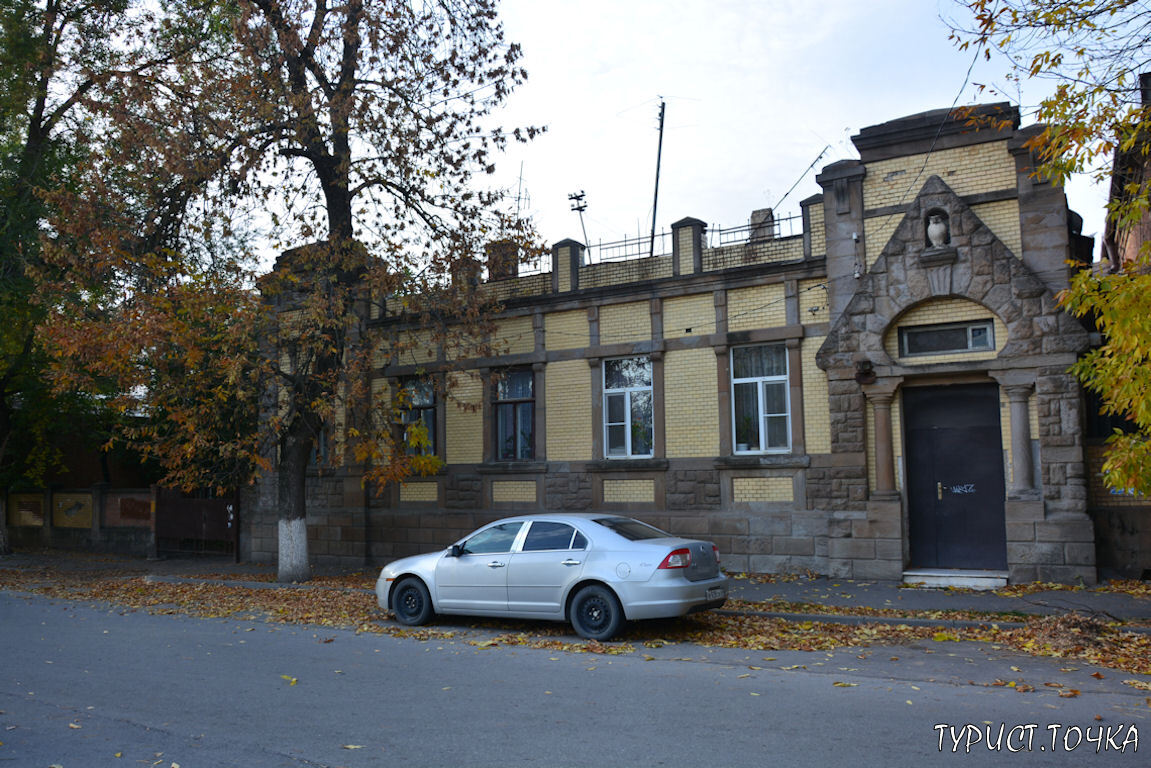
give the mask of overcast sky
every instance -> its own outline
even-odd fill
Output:
[[[591,244],[648,234],[651,226],[660,96],[667,102],[659,192],[657,229],[690,215],[722,228],[745,225],[753,209],[771,207],[785,215],[799,212],[798,202],[821,191],[814,179],[817,170],[836,160],[859,157],[849,139],[862,128],[902,116],[953,105],[1002,100],[976,91],[975,83],[1003,84],[1004,62],[977,62],[968,78],[973,53],[958,51],[941,16],[957,17],[963,12],[949,0],[658,0],[503,0],[502,13],[508,38],[522,44],[529,82],[513,95],[501,123],[547,125],[548,133],[502,159],[498,181],[515,191],[522,184],[522,211],[531,213],[546,243],[583,238],[578,215],[570,210],[569,193],[586,192],[586,235]],[[1102,233],[1104,196],[1085,182],[1070,186],[1071,205],[1086,218],[1084,234]],[[1009,99],[1023,106],[1025,126],[1030,108],[1044,92],[1034,85]],[[812,171],[807,169],[826,147],[827,152]]]

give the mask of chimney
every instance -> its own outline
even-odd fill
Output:
[[[775,221],[772,207],[753,211],[750,218],[750,228],[749,239],[753,242],[763,240],[773,239],[775,234]]]
[[[519,248],[516,242],[509,240],[500,240],[489,243],[485,248],[489,281],[518,277],[519,259]]]

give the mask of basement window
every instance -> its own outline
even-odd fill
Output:
[[[975,321],[899,328],[900,356],[916,356],[985,351],[995,349],[993,322],[990,320]]]

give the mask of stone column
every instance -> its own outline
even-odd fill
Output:
[[[876,474],[876,486],[871,494],[872,498],[887,499],[894,499],[899,497],[895,482],[894,440],[891,409],[896,390],[903,379],[900,377],[862,386],[863,391],[874,410],[875,431],[873,445]]]
[[[1010,404],[1012,482],[1009,489],[1009,498],[1032,498],[1036,493],[1033,482],[1034,467],[1032,457],[1029,400],[1034,385],[1028,384],[1017,384],[1003,387]]]
[[[893,451],[891,408],[893,394],[876,395],[871,399],[875,416],[875,456],[877,480],[875,494],[881,496],[895,496],[894,449]]]
[[[1031,431],[1029,401],[1036,385],[1035,372],[1030,370],[991,371],[990,373],[1008,398],[1011,435],[1011,480],[1007,495],[1009,500],[1033,501],[1040,499],[1039,490],[1033,485],[1034,465],[1031,448]]]
[[[824,221],[829,310],[833,323],[841,316],[858,288],[858,278],[868,270],[864,232],[863,180],[866,174],[866,167],[859,160],[843,160],[825,167],[816,179],[823,189]]]

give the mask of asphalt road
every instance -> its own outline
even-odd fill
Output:
[[[1036,658],[969,642],[819,652],[752,652],[674,645],[615,656],[471,645],[485,637],[460,624],[461,637],[429,641],[252,622],[148,615],[0,592],[0,764],[24,768],[126,766],[281,768],[312,766],[500,766],[682,766],[965,765],[1147,765],[1151,751],[1151,706],[1146,693],[1121,682],[1133,676],[1072,663]],[[989,684],[997,679],[1035,686],[1031,693]],[[1082,690],[1076,698],[1061,698],[1047,682]],[[985,744],[989,725],[996,750]]]

